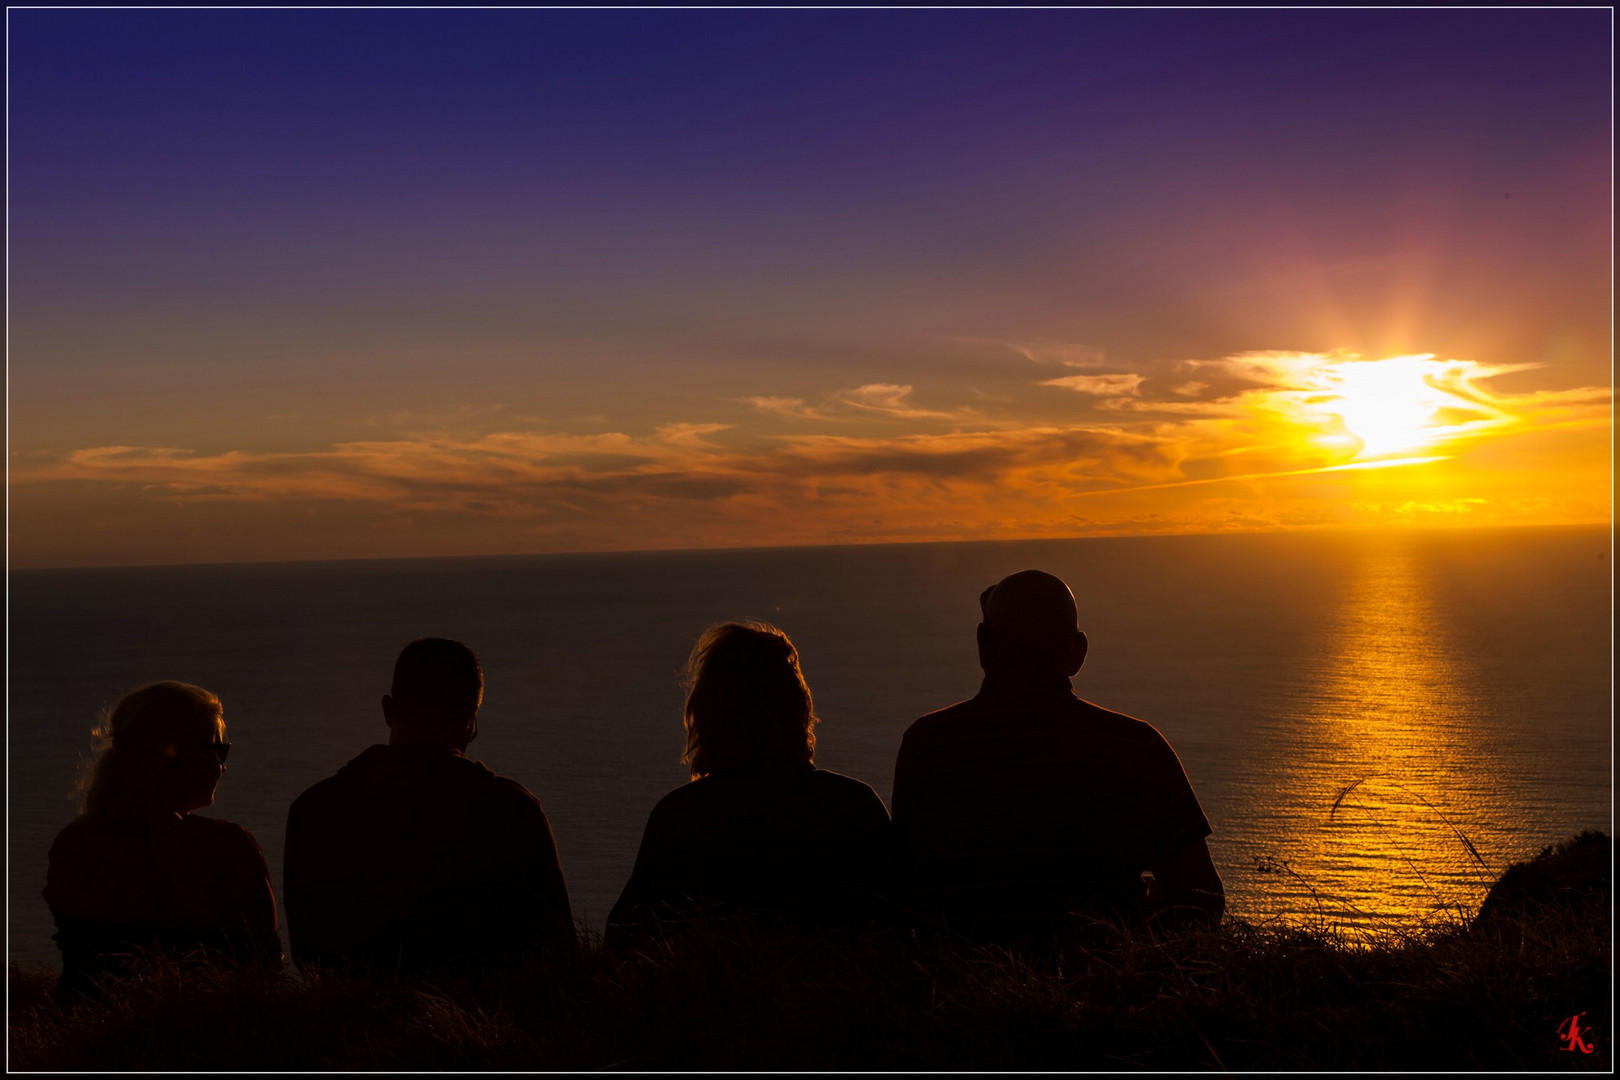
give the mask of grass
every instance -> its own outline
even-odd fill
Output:
[[[417,985],[330,977],[305,980],[218,968],[199,971],[154,961],[95,1006],[58,1007],[50,972],[10,967],[10,1066],[26,1070],[209,1070],[958,1069],[1611,1069],[1612,953],[1608,929],[1571,916],[1482,936],[1459,926],[1432,928],[1368,948],[1320,930],[1259,929],[1234,920],[1217,930],[1028,952],[987,947],[945,937],[884,934],[769,935],[741,922],[717,926],[620,956],[590,943],[574,964]],[[1598,1052],[1588,1055],[1563,1050],[1557,1029],[1582,1010]]]
[[[909,1070],[1612,1070],[1612,906],[1606,892],[1573,904],[1529,905],[1474,927],[1460,919],[1352,938],[1326,924],[1304,928],[1258,927],[1230,918],[1219,927],[1159,936],[1093,932],[1039,948],[995,948],[940,932],[770,933],[751,921],[715,921],[630,951],[611,951],[590,939],[572,961],[418,984],[327,976],[307,978],[152,960],[95,1006],[60,1007],[53,999],[54,974],[42,969],[9,968],[9,1065],[20,1070]],[[1559,1032],[1570,1016],[1580,1013],[1591,1055],[1570,1051]]]

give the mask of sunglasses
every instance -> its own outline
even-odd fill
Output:
[[[214,740],[212,741],[198,741],[194,745],[212,750],[221,764],[225,763],[231,748],[231,743],[223,740]]]

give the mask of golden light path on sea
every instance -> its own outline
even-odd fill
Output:
[[[1431,572],[1413,552],[1393,542],[1381,549],[1367,548],[1340,591],[1338,607],[1323,613],[1323,654],[1319,668],[1304,678],[1297,711],[1289,720],[1293,747],[1274,779],[1276,803],[1302,808],[1281,820],[1258,867],[1275,887],[1252,898],[1247,917],[1261,919],[1284,906],[1314,911],[1326,925],[1356,934],[1415,928],[1427,920],[1470,917],[1501,867],[1494,838],[1506,831],[1512,810],[1503,787],[1505,763],[1493,762],[1489,734],[1481,729],[1475,658],[1448,634],[1448,620],[1438,617]]]

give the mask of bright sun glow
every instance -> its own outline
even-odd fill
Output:
[[[1457,380],[1447,378],[1447,366],[1426,355],[1413,355],[1371,361],[1357,360],[1343,361],[1324,366],[1317,373],[1321,387],[1329,393],[1313,402],[1316,410],[1339,418],[1347,432],[1361,443],[1356,458],[1371,458],[1428,447],[1460,433],[1457,419],[1461,414],[1477,422],[1487,411],[1480,402],[1460,395]]]

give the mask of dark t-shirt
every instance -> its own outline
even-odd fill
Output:
[[[327,780],[314,785],[294,802],[288,817],[285,863],[285,896],[291,951],[298,962],[393,970],[420,970],[479,965],[499,959],[518,959],[538,949],[574,944],[573,920],[552,831],[541,804],[526,788],[443,745],[374,745]]]
[[[1013,696],[988,693],[920,718],[907,730],[897,759],[893,799],[897,840],[914,897],[925,905],[967,915],[1055,912],[1076,908],[1126,914],[1140,911],[1146,902],[1141,874],[1212,832],[1173,749],[1151,725],[1078,699],[1066,688],[1045,695]]]
[[[881,799],[869,786],[853,778],[806,764],[740,775],[711,774],[668,793],[650,815],[631,878],[609,918],[609,936],[647,927],[662,913],[688,913],[694,906],[725,911],[767,912],[814,922],[841,922],[865,917],[877,893],[887,885],[892,865],[891,823]]]
[[[103,822],[80,816],[60,832],[51,848],[45,898],[58,925],[57,942],[63,956],[63,990],[87,991],[94,976],[118,970],[117,956],[144,947],[185,953],[200,948],[214,953],[279,962],[276,903],[262,850],[248,830],[227,821],[185,814],[132,822]]]

